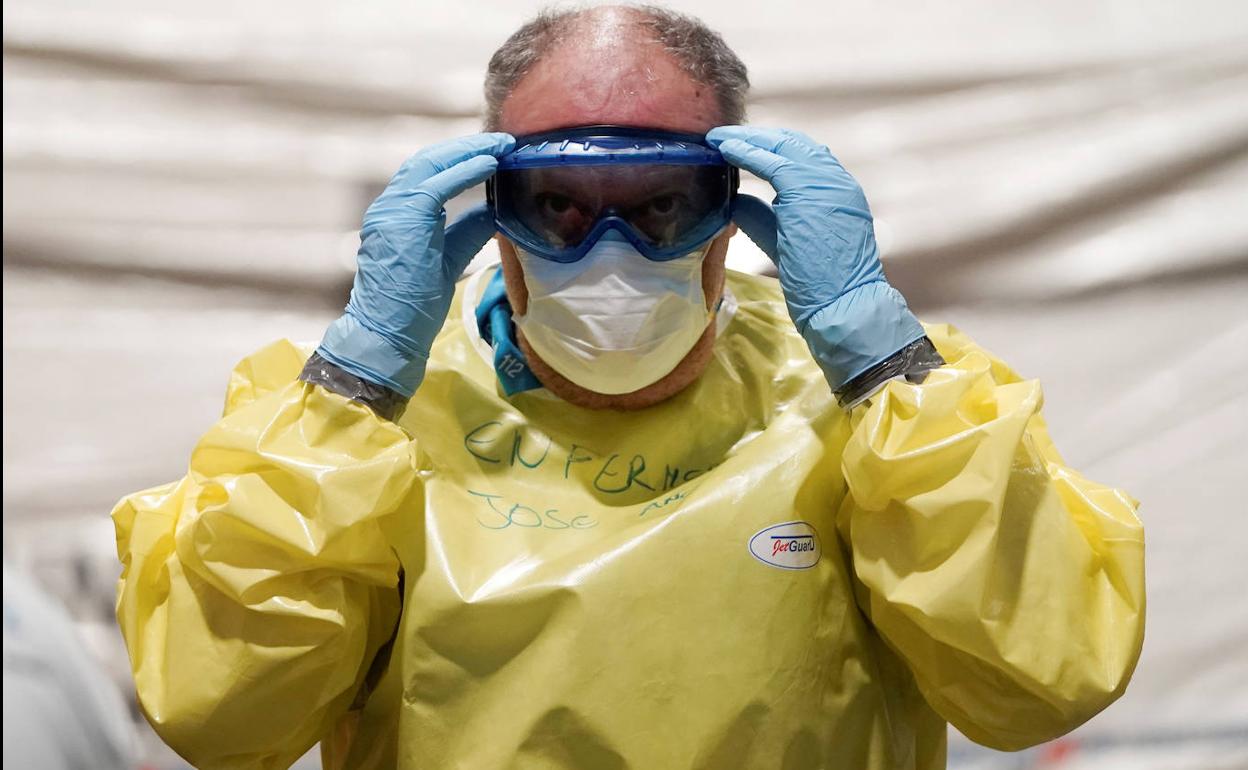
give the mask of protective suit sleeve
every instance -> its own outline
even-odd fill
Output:
[[[123,570],[116,613],[127,644],[140,703],[157,733],[180,754],[198,768],[285,769],[319,740],[356,695],[375,653],[394,633],[399,612],[398,561],[381,530],[381,521],[393,512],[415,481],[413,446],[403,431],[361,404],[295,378],[303,362],[298,350],[288,343],[263,351],[238,367],[231,382],[226,415],[197,443],[185,479],[123,498],[113,512]]]
[[[974,741],[1000,750],[1016,750],[1065,734],[1103,709],[1123,692],[1142,648],[1145,609],[1143,529],[1131,496],[1085,479],[1062,463],[1040,415],[1042,397],[1039,383],[1025,380],[948,325],[926,327],[948,365],[931,371],[922,385],[894,380],[851,413],[852,431],[841,464],[849,491],[838,515],[838,527],[851,552],[861,607],[889,646],[907,663],[926,699],[939,714]]]

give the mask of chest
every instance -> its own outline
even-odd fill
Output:
[[[403,560],[412,583],[405,618],[424,639],[444,638],[443,653],[483,661],[509,659],[540,634],[576,641],[576,646],[607,650],[625,641],[634,649],[646,647],[659,629],[684,628],[715,636],[723,654],[740,654],[754,636],[780,633],[776,626],[817,628],[829,594],[848,594],[833,516],[845,492],[835,428],[796,409],[760,425],[722,435],[665,430],[660,424],[641,432],[559,435],[522,421],[496,418],[458,426],[456,440],[442,443],[442,461],[428,463],[407,520]]]

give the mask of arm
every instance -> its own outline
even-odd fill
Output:
[[[887,642],[910,667],[925,697],[938,713],[974,741],[1003,750],[1018,749],[1059,736],[1095,715],[1123,693],[1141,650],[1144,618],[1143,531],[1130,496],[1087,480],[1065,466],[1049,438],[1040,412],[1042,398],[1039,383],[1023,379],[949,327],[928,327],[948,365],[931,373],[923,384],[894,381],[852,413],[853,431],[842,461],[849,492],[837,520],[844,540],[850,547],[863,610]]]
[[[494,231],[489,213],[480,208],[446,229],[444,206],[448,199],[488,177],[515,140],[504,134],[480,134],[430,147],[407,160],[364,216],[355,283],[345,313],[329,327],[316,354],[306,365],[287,348],[274,348],[240,367],[232,379],[226,415],[196,446],[187,476],[180,482],[127,497],[114,511],[123,570],[117,612],[129,650],[140,700],[150,721],[166,742],[199,767],[286,768],[322,736],[357,695],[373,657],[394,632],[401,602],[396,589],[400,566],[383,533],[383,523],[416,488],[415,451],[407,435],[389,420],[420,384],[431,345],[445,319],[459,274]]]
[[[1087,481],[1063,465],[1043,426],[1040,389],[948,328],[922,327],[884,276],[865,194],[827,148],[794,131],[730,125],[708,133],[726,159],[770,182],[777,192],[774,209],[741,195],[733,218],[775,262],[791,317],[854,425],[842,462],[849,492],[838,525],[852,554],[863,610],[911,669],[922,692],[935,710],[973,739],[996,748],[1017,749],[1064,733],[1091,717],[1123,692],[1141,648],[1144,610],[1142,529],[1128,495]]]
[[[381,532],[381,524],[413,486],[415,475],[411,442],[401,430],[363,406],[294,379],[295,367],[279,389],[233,409],[196,445],[187,476],[179,482],[128,496],[113,511],[123,572],[119,588],[118,619],[130,653],[139,700],[154,728],[169,745],[199,768],[286,768],[320,738],[356,695],[373,656],[394,632],[400,604],[397,588],[399,564]],[[280,350],[272,349],[248,362],[246,367],[271,367]]]

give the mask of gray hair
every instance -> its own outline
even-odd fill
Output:
[[[749,86],[747,70],[744,64],[719,35],[696,18],[654,5],[628,5],[624,6],[637,14],[638,23],[648,29],[654,40],[673,56],[681,67],[693,80],[712,89],[716,95],[722,124],[739,124],[745,121],[745,101]],[[583,17],[594,9],[581,7],[564,10],[545,9],[514,32],[492,56],[488,66],[484,86],[486,106],[485,130],[499,130],[503,103],[526,73],[557,45],[572,37]]]

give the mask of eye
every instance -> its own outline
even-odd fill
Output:
[[[570,198],[556,193],[544,193],[538,196],[538,203],[540,211],[544,214],[554,216],[561,216],[567,213],[572,209],[574,204]]]
[[[649,205],[650,212],[662,216],[668,216],[676,212],[678,204],[674,195],[662,195],[650,200]]]

